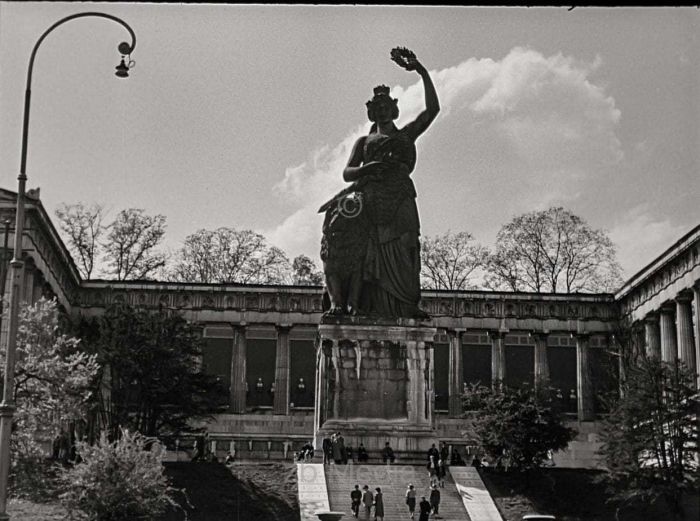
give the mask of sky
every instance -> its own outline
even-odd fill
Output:
[[[595,227],[608,231],[626,276],[632,276],[700,222],[700,10],[693,8],[559,8],[273,5],[0,2],[0,187],[16,191],[27,64],[35,42],[54,22],[76,12],[99,11],[122,18],[136,32],[135,66],[126,80],[112,74],[120,58],[116,45],[130,37],[120,24],[94,16],[73,20],[57,28],[42,43],[34,63],[27,171],[29,188],[41,187],[41,200],[51,215],[61,203],[101,203],[114,215],[126,207],[167,216],[166,250],[176,251],[195,230],[225,227],[256,230],[292,257],[302,253],[318,261],[322,219],[316,209],[344,185],[341,175],[355,140],[369,130],[365,106],[375,85],[387,84],[399,101],[401,128],[425,107],[419,75],[401,69],[389,59],[392,47],[405,46],[414,51],[434,80],[442,109],[434,123],[417,141],[418,159],[414,174],[423,236],[467,230],[483,245],[492,246],[499,229],[518,214],[563,205]]]

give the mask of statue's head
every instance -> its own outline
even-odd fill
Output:
[[[372,99],[366,102],[368,118],[371,122],[376,122],[376,113],[380,106],[386,105],[390,113],[392,121],[393,120],[397,119],[399,115],[398,100],[390,97],[390,88],[384,85],[380,85],[374,88],[374,95]]]

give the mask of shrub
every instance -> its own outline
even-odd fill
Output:
[[[110,443],[104,432],[97,444],[91,445],[82,441],[77,443],[78,463],[64,472],[62,478],[66,491],[61,496],[61,501],[68,510],[82,514],[83,519],[94,521],[149,520],[162,513],[170,506],[178,507],[172,496],[175,491],[169,484],[162,465],[163,446],[156,440],[122,429],[120,439]]]

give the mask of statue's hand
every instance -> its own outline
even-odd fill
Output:
[[[391,50],[391,59],[401,67],[409,71],[419,70],[423,67],[418,60],[415,54],[410,50],[404,47],[397,47]]]

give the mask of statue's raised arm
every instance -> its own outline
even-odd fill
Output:
[[[427,70],[420,62],[412,51],[402,47],[398,47],[391,50],[391,59],[400,66],[408,71],[416,71],[421,77],[424,85],[425,101],[425,109],[419,114],[415,120],[407,124],[405,128],[412,135],[414,139],[421,135],[431,124],[439,112],[440,108],[437,93],[431,78]]]

